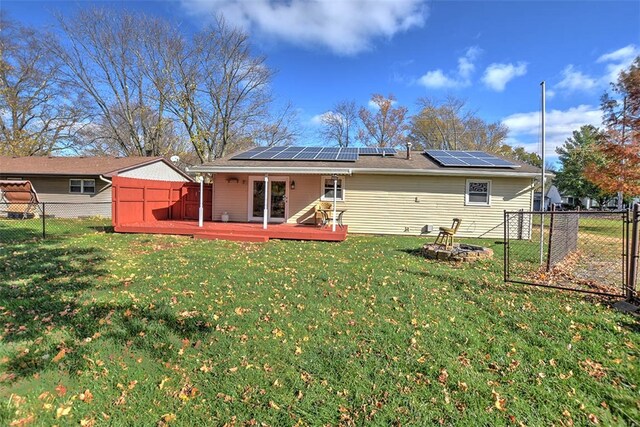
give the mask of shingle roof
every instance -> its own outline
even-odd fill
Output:
[[[116,175],[120,172],[134,167],[162,161],[172,166],[163,157],[141,157],[137,156],[131,157],[40,157],[36,156],[28,157],[6,157],[0,156],[0,174],[33,175],[65,175],[80,176],[89,175],[93,176],[102,175],[108,177]]]
[[[403,173],[437,171],[445,172],[450,171],[464,172],[471,175],[475,172],[486,173],[492,171],[497,173],[526,174],[540,173],[540,169],[532,165],[508,159],[512,162],[518,164],[519,168],[497,168],[485,167],[481,168],[463,167],[444,167],[433,161],[421,151],[412,151],[411,159],[407,159],[405,151],[399,150],[395,156],[359,156],[358,161],[352,162],[269,160],[231,160],[235,153],[191,169],[195,171],[203,170],[209,167],[221,170],[225,168],[245,168],[249,171],[253,168],[278,167],[276,168],[351,169],[355,174],[360,170],[369,172],[376,170]]]

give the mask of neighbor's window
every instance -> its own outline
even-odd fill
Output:
[[[467,180],[466,187],[466,199],[465,201],[467,205],[477,205],[488,206],[490,205],[490,201],[491,181],[487,180]]]
[[[329,176],[326,176],[322,178],[323,185],[322,190],[321,201],[334,201],[334,183],[333,178]],[[338,178],[337,182],[337,186],[336,201],[344,201],[344,188],[343,184],[344,182],[342,178]]]
[[[91,179],[70,179],[69,190],[70,193],[85,194],[95,194],[95,180]]]

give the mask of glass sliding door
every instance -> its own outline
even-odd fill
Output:
[[[263,218],[265,197],[264,198],[265,185],[264,181],[253,181],[252,203],[251,213],[253,218]]]
[[[274,221],[283,222],[285,221],[287,199],[286,197],[287,181],[274,181],[276,180],[270,182],[270,220]]]
[[[288,177],[269,177],[267,189],[267,199],[268,222],[285,222],[288,214],[288,193],[289,181]],[[249,221],[262,221],[264,216],[265,200],[265,184],[264,177],[253,176],[249,178],[250,185],[249,204]]]

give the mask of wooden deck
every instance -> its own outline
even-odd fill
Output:
[[[134,223],[115,226],[115,232],[128,233],[190,235],[198,239],[225,240],[255,242],[265,242],[271,239],[300,240],[327,241],[345,241],[347,234],[347,226],[337,228],[334,233],[330,227],[320,227],[311,225],[291,224],[269,224],[267,230],[262,229],[262,223],[238,223],[204,222],[203,227],[198,227],[198,222],[185,220],[177,221],[166,220],[147,223]]]

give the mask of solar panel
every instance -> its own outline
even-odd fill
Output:
[[[498,157],[492,154],[480,151],[465,151],[443,150],[428,150],[424,152],[430,157],[441,165],[448,167],[452,166],[457,167],[479,167],[483,168],[487,167],[500,168],[517,168],[521,166]]]
[[[379,153],[379,149],[375,147],[366,147],[364,148],[358,148],[358,151],[359,155],[366,155],[364,156],[371,155],[378,155]]]
[[[358,154],[357,152],[345,151],[347,152],[343,152],[339,153],[335,160],[340,161],[356,161],[358,158]]]
[[[277,146],[275,147],[256,147],[234,156],[231,160],[268,160],[325,161],[357,161],[360,155],[366,156],[368,155],[387,156],[396,154],[396,150],[392,148],[364,147],[307,147],[285,146]]]

